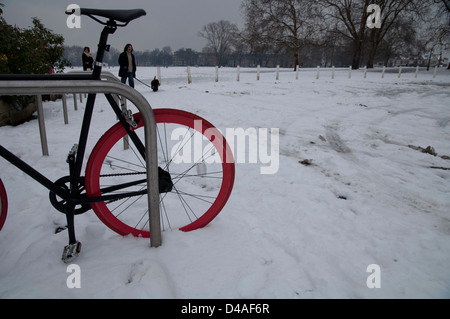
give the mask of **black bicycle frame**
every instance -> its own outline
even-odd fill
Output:
[[[66,202],[65,211],[67,218],[69,233],[69,244],[75,244],[74,224],[75,206],[93,203],[102,201],[115,200],[132,196],[143,195],[147,193],[147,189],[137,192],[132,192],[88,198],[87,196],[79,194],[79,187],[81,180],[81,173],[87,142],[89,130],[92,118],[96,94],[89,94],[87,100],[77,150],[69,162],[70,182],[70,187],[68,191],[50,180],[2,146],[0,144],[0,156],[4,158],[19,169],[45,187],[51,192],[55,194]],[[110,50],[107,44],[108,36],[116,31],[117,25],[114,20],[109,20],[101,33],[96,60],[92,74],[64,74],[42,75],[0,75],[0,80],[14,81],[23,80],[38,80],[42,81],[59,80],[101,80],[102,65],[105,52]],[[105,94],[106,98],[140,153],[145,160],[145,147],[133,130],[131,130],[118,104],[116,103],[111,94]],[[113,190],[111,187],[102,189],[102,193],[106,193],[114,190],[131,186],[131,183],[120,185],[116,185]],[[133,182],[137,184],[146,180]]]

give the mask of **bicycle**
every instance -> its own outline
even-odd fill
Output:
[[[52,182],[39,172],[0,145],[0,156],[5,159],[49,190],[49,200],[56,210],[66,215],[69,244],[64,247],[62,259],[65,263],[72,262],[81,252],[81,243],[76,239],[74,217],[92,210],[105,225],[122,236],[132,235],[138,237],[150,238],[151,224],[148,219],[148,186],[149,179],[146,155],[154,151],[158,160],[158,173],[156,177],[159,196],[159,214],[163,230],[175,228],[185,232],[196,230],[209,224],[222,210],[229,198],[234,184],[235,170],[233,155],[227,142],[218,129],[200,116],[180,110],[172,109],[152,109],[156,125],[157,149],[146,150],[143,114],[121,109],[111,92],[103,92],[118,120],[99,140],[89,155],[85,170],[85,176],[81,174],[95,101],[96,93],[89,93],[87,100],[78,143],[71,148],[67,157],[69,175]],[[98,81],[99,85],[105,83],[101,79],[102,63],[105,52],[109,51],[108,36],[116,31],[118,27],[124,27],[132,21],[147,14],[143,9],[125,10],[81,9],[78,13],[89,17],[105,26],[100,37],[94,70],[87,75],[0,75],[0,81],[24,81],[32,79],[42,81],[42,87],[50,86],[49,81],[64,81],[72,79],[83,81]],[[6,190],[0,178],[0,231],[4,225],[7,214],[8,203]],[[197,145],[192,156],[192,142]],[[185,160],[191,150],[190,161]],[[173,136],[178,136],[178,140],[174,140]]]

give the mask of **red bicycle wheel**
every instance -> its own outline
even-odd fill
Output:
[[[7,214],[7,210],[8,206],[6,190],[3,183],[1,179],[0,180],[0,230],[1,230],[5,222]]]
[[[154,114],[157,125],[158,153],[158,166],[170,174],[173,184],[172,191],[160,194],[160,212],[162,229],[179,229],[183,231],[191,231],[206,226],[218,215],[228,200],[233,188],[235,172],[233,155],[223,135],[211,123],[196,115],[181,110],[165,109],[155,109]],[[147,187],[145,162],[133,146],[124,139],[127,135],[122,125],[118,123],[109,129],[98,142],[90,155],[86,170],[85,184],[87,197],[96,197],[113,193],[108,191],[114,189],[114,194],[128,192],[145,191]],[[147,194],[140,196],[132,196],[120,200],[99,202],[90,204],[97,216],[111,229],[124,236],[131,234],[135,236],[149,237],[148,210]],[[138,125],[134,130],[143,142],[143,120],[139,113],[133,116]],[[123,146],[129,144],[129,148]]]

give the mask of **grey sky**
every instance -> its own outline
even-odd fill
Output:
[[[114,35],[110,36],[109,44],[121,51],[126,43],[132,43],[135,49],[141,51],[170,46],[174,51],[183,48],[190,48],[199,51],[206,45],[206,40],[198,36],[198,32],[208,23],[226,19],[242,28],[243,20],[240,10],[241,0],[68,0],[64,1],[56,0],[0,0],[0,3],[5,4],[3,16],[9,24],[16,25],[20,27],[27,27],[32,24],[31,17],[37,17],[48,28],[61,35],[66,39],[65,44],[69,45],[90,46],[95,52],[102,26],[87,17],[81,16],[81,29],[69,29],[66,24],[68,16],[63,13],[69,4],[77,4],[81,7],[108,9],[132,9],[141,8],[146,11],[147,15],[131,22],[126,28],[119,28]]]

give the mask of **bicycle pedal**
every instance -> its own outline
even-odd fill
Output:
[[[78,150],[78,144],[74,144],[74,145],[69,152],[67,158],[66,162],[69,163],[74,162],[75,160],[76,155]]]
[[[62,257],[62,261],[67,264],[68,263],[70,263],[77,258],[81,250],[81,243],[79,242],[74,243],[76,244],[70,244],[64,247],[64,249]]]
[[[123,112],[123,115],[127,123],[132,127],[136,129],[138,126],[139,125],[135,122],[133,114],[131,110],[127,110]]]

